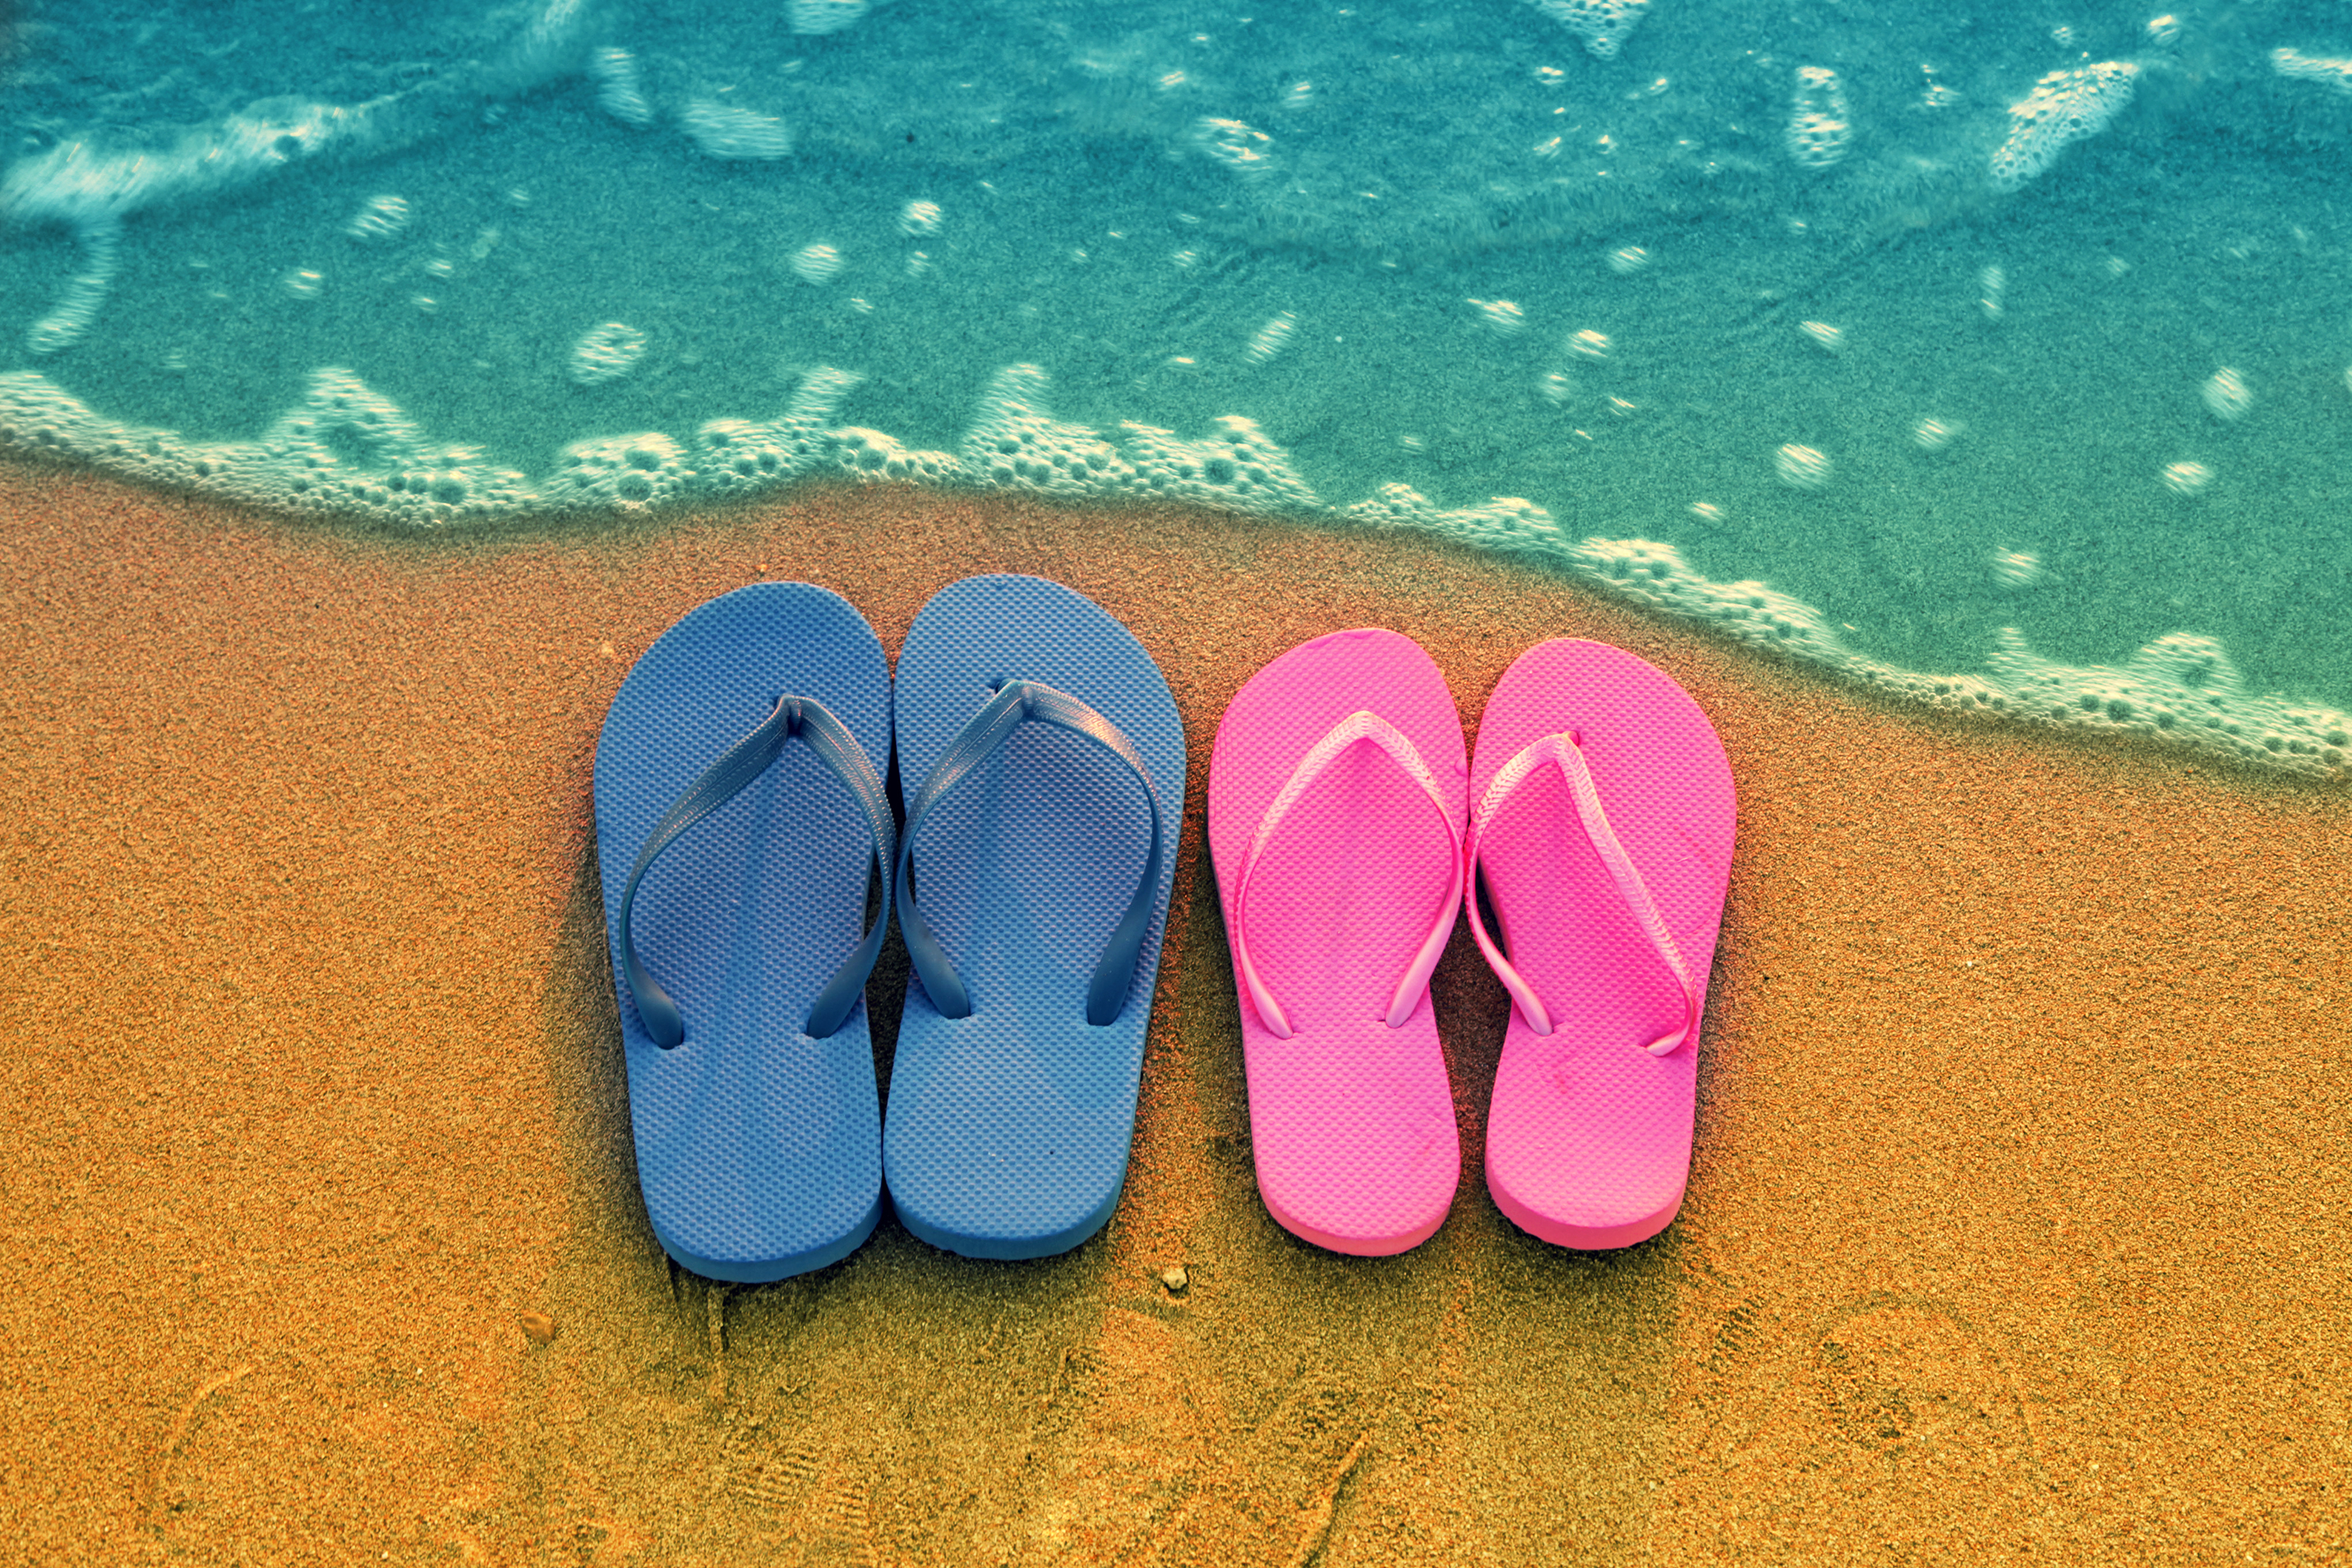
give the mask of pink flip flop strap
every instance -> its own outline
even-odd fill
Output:
[[[1554,1026],[1539,997],[1498,949],[1485,926],[1474,892],[1480,838],[1514,791],[1548,761],[1556,763],[1574,796],[1587,837],[1611,873],[1629,910],[1660,957],[1679,982],[1685,1005],[1682,1026],[1646,1046],[1649,1054],[1663,1057],[1683,1045],[1695,1032],[1698,1011],[1697,992],[1691,973],[1653,897],[1608,820],[1575,731],[1542,736],[1514,756],[1495,776],[1472,815],[1468,837],[1466,908],[1474,938],[1531,1029],[1538,1036],[1549,1036]]]
[[[1465,878],[1462,833],[1428,766],[1409,738],[1389,721],[1365,710],[1344,718],[1306,753],[1268,807],[1256,830],[1235,895],[1232,942],[1239,970],[1262,1023],[1277,1038],[1288,1039],[1296,1033],[1280,1005],[1256,973],[1247,938],[1246,909],[1251,883],[1264,853],[1285,816],[1348,748],[1362,741],[1376,745],[1411,776],[1437,812],[1448,833],[1453,868],[1452,881],[1434,924],[1394,991],[1384,1018],[1390,1028],[1401,1026],[1417,1004],[1451,934],[1454,905],[1462,897]]]

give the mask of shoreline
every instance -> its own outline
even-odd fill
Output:
[[[820,365],[803,375],[783,416],[769,424],[713,420],[687,443],[657,431],[591,439],[565,447],[565,466],[541,481],[495,466],[442,464],[406,413],[344,369],[313,371],[301,404],[278,416],[266,439],[202,443],[106,419],[34,371],[0,374],[0,460],[86,464],[107,482],[153,485],[191,505],[253,508],[294,528],[362,538],[398,529],[424,541],[667,526],[688,517],[801,505],[866,480],[925,487],[916,493],[940,507],[1040,504],[1152,516],[1164,510],[1249,520],[1251,525],[1397,537],[1467,549],[1492,563],[1524,565],[1932,713],[2005,717],[2041,730],[2143,739],[2170,750],[2345,788],[2352,785],[2352,711],[2249,686],[2222,640],[2186,630],[2165,633],[2114,663],[2072,665],[2037,652],[2016,626],[2000,626],[1975,668],[1945,673],[1911,669],[1863,652],[1824,609],[1756,580],[1717,581],[1693,566],[1675,542],[1574,533],[1547,509],[1517,497],[1450,509],[1396,481],[1350,504],[1328,504],[1303,481],[1290,456],[1249,418],[1221,416],[1222,435],[1191,442],[1143,425],[1114,438],[1055,419],[1046,407],[1051,378],[1025,363],[997,372],[953,452],[913,450],[881,431],[825,427],[864,375]],[[351,469],[334,451],[338,437],[367,444],[389,472]],[[2042,571],[2025,556],[2021,583]]]

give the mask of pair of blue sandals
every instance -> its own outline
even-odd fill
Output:
[[[923,1240],[966,1256],[1021,1259],[1067,1251],[1103,1226],[1122,1190],[1183,803],[1186,751],[1176,705],[1158,668],[1125,626],[1076,592],[1034,577],[1000,574],[964,579],[934,595],[912,623],[893,675],[874,629],[847,601],[808,583],[757,583],[700,605],[670,627],[634,667],[608,710],[593,767],[599,855],[641,1190],[659,1243],[685,1268],[719,1280],[768,1282],[826,1266],[855,1251],[879,1223],[885,1184],[904,1225]],[[863,991],[894,910],[913,964],[883,1122]],[[895,747],[908,819],[896,824],[885,786]]]

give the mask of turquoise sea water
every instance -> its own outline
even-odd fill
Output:
[[[1925,702],[2162,735],[2312,774],[2344,767],[2352,694],[2352,19],[2324,5],[1757,7],[1724,0],[986,3],[145,5],[25,5],[5,65],[13,144],[0,197],[0,437],[168,487],[428,527],[480,527],[549,509],[634,509],[845,472],[1087,497],[1172,494],[1318,525],[1425,528],[1554,566]]]

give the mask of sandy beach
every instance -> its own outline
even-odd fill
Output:
[[[8,1289],[0,1293],[0,1560],[28,1563],[1163,1564],[2326,1561],[2352,1551],[2352,1373],[2342,1305],[2352,1291],[2352,1030],[2344,1024],[2347,795],[2221,771],[2210,760],[1904,713],[1543,574],[1418,538],[891,490],[814,491],[738,510],[424,537],[260,518],[58,470],[0,468],[0,749],[13,1140],[0,1161]],[[1127,1194],[1106,1233],[1059,1259],[971,1262],[884,1226],[846,1263],[772,1287],[724,1289],[673,1270],[638,1205],[593,850],[590,759],[607,703],[635,657],[694,604],[762,577],[820,582],[859,605],[893,655],[923,600],[961,575],[1009,569],[1060,579],[1125,619],[1166,671],[1192,743],[1191,791]],[[1683,1216],[1659,1239],[1613,1255],[1573,1255],[1522,1236],[1487,1201],[1476,1164],[1507,999],[1460,932],[1434,987],[1466,1151],[1461,1195],[1435,1239],[1398,1259],[1350,1260],[1299,1244],[1267,1218],[1253,1186],[1234,988],[1201,834],[1210,743],[1225,700],[1255,668],[1310,636],[1370,624],[1418,637],[1443,668],[1468,721],[1527,645],[1562,635],[1617,642],[1675,675],[1719,727],[1740,789],[1740,846],[1704,1035],[1698,1152]],[[907,971],[895,940],[868,994],[886,1071]]]

